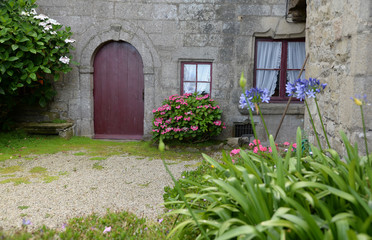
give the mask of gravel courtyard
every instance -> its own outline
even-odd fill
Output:
[[[163,190],[165,186],[172,185],[172,181],[166,172],[161,160],[125,155],[108,157],[107,159],[96,159],[86,155],[81,155],[71,152],[63,152],[51,155],[40,155],[17,159],[13,159],[0,163],[0,169],[13,169],[13,172],[0,173],[0,191],[1,195],[0,202],[0,229],[9,231],[21,228],[23,219],[31,222],[27,229],[32,230],[44,225],[50,228],[60,229],[70,218],[88,215],[92,213],[103,214],[109,209],[113,211],[129,211],[140,217],[146,217],[154,220],[163,213]],[[198,161],[168,161],[170,169],[177,179],[184,170],[192,170]],[[18,179],[14,182],[6,182],[10,179]]]

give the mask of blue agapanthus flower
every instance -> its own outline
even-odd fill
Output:
[[[293,83],[288,82],[286,86],[286,92],[288,96],[292,96],[297,98],[301,101],[307,97],[308,98],[315,98],[317,93],[319,93],[323,91],[327,85],[326,83],[322,84],[321,84],[319,80],[314,78],[309,78],[309,80],[305,79],[298,79]]]
[[[239,100],[240,105],[240,109],[246,107],[249,103],[249,107],[253,110],[255,109],[255,104],[257,104],[263,102],[269,103],[270,100],[269,91],[266,89],[251,88],[250,90],[247,90],[246,89],[245,94],[241,94],[240,101]],[[248,104],[247,102],[248,100]]]

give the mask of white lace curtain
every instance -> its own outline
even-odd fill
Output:
[[[306,56],[305,49],[305,42],[288,42],[288,52],[287,65],[287,69],[301,69],[301,68]],[[287,70],[287,80],[292,83],[296,80],[300,71],[298,70]],[[301,74],[301,78],[305,78],[305,71]]]
[[[277,42],[259,41],[257,44],[257,69],[276,69],[280,68],[282,43],[281,42]],[[266,89],[270,92],[270,96],[274,94],[278,79],[279,70],[256,70],[256,87],[262,89]]]
[[[185,64],[184,67],[184,93],[193,93],[196,91],[199,93],[205,92],[206,93],[210,93],[211,68],[210,64]],[[196,86],[196,82],[197,80],[197,84]]]

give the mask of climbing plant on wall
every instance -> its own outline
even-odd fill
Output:
[[[18,104],[22,102],[31,103],[37,103],[43,107],[51,100],[55,94],[52,83],[53,81],[57,81],[62,73],[66,73],[73,69],[69,66],[71,57],[70,51],[74,49],[71,44],[75,41],[70,38],[72,34],[69,27],[64,27],[57,21],[43,14],[36,13],[36,0],[8,0],[0,2],[0,112],[0,126],[5,122],[8,114]]]

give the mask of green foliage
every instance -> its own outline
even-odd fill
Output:
[[[263,156],[250,152],[240,151],[240,157],[234,164],[229,156],[224,153],[222,161],[216,161],[204,154],[205,161],[214,169],[213,173],[204,174],[203,181],[190,179],[179,180],[182,182],[186,181],[191,185],[185,188],[185,197],[202,228],[204,228],[211,239],[330,239],[369,239],[372,235],[371,223],[372,219],[372,165],[368,158],[359,156],[357,146],[352,146],[342,132],[342,138],[346,148],[347,154],[343,162],[335,150],[329,149],[326,154],[315,147],[311,146],[313,154],[302,158],[301,148],[298,149],[295,156],[288,154],[284,157],[278,155],[272,135],[270,139],[272,154]],[[182,239],[184,235],[190,232],[199,233],[198,238],[202,237],[194,220],[190,217],[190,213],[179,200],[176,209],[168,214],[175,215],[180,214],[184,217],[170,233],[169,238],[174,239]],[[298,130],[297,145],[301,145],[301,132]],[[169,202],[173,207],[175,202]]]
[[[173,95],[163,101],[162,106],[153,110],[154,115],[153,124],[153,139],[159,140],[160,136],[163,136],[164,141],[170,141],[177,140],[187,142],[199,142],[208,140],[211,137],[220,134],[225,124],[220,120],[222,112],[218,104],[207,95],[202,96],[196,93],[192,94],[185,94],[181,96],[177,95]]]
[[[155,145],[154,147],[151,142],[138,141],[132,142],[118,142],[98,140],[82,137],[73,136],[69,141],[58,136],[34,135],[28,135],[20,130],[6,133],[0,132],[0,162],[9,159],[15,159],[26,156],[30,154],[54,154],[63,151],[78,151],[73,155],[78,156],[85,155],[95,157],[99,157],[99,159],[115,155],[121,155],[125,154],[150,158],[151,159],[159,159],[163,157],[167,159],[177,160],[189,160],[200,159],[200,152],[187,152],[186,150],[180,149],[183,151],[165,151],[162,156]]]
[[[10,240],[37,239],[96,239],[146,239],[150,240],[157,239],[165,239],[173,220],[172,218],[164,218],[162,222],[153,222],[149,221],[144,218],[139,218],[132,214],[125,212],[110,212],[109,210],[105,216],[101,217],[95,214],[84,217],[71,219],[68,224],[64,224],[61,231],[50,229],[43,227],[33,232],[27,232],[27,226],[24,226],[24,230],[11,234],[5,234],[0,231],[0,239]],[[111,227],[110,231],[103,232],[109,227]]]
[[[60,74],[69,72],[71,68],[68,64],[70,60],[70,51],[73,49],[71,44],[74,40],[69,39],[72,34],[69,27],[63,28],[61,24],[54,20],[42,14],[37,14],[35,10],[36,7],[35,0],[9,0],[0,2],[0,105],[1,109],[0,116],[0,124],[4,124],[7,114],[20,102],[35,104],[36,103],[43,107],[52,99],[55,94],[52,86],[52,82],[60,79]]]

